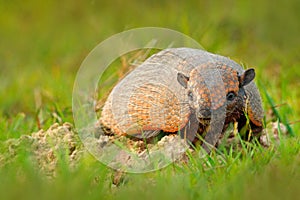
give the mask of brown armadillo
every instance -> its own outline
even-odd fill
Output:
[[[208,131],[208,127],[221,126],[221,129],[206,135],[205,140],[212,145],[215,145],[218,137],[226,128],[230,122],[237,122],[240,130],[246,123],[247,119],[245,115],[249,116],[251,129],[253,133],[259,133],[262,129],[262,125],[263,111],[259,92],[253,80],[255,75],[254,69],[245,70],[238,64],[228,58],[197,49],[185,48],[170,48],[153,55],[130,73],[114,87],[107,100],[102,110],[100,121],[101,126],[106,130],[118,135],[133,135],[143,137],[151,137],[156,135],[161,131],[168,133],[175,133],[180,132],[186,134],[189,140],[193,140],[196,132],[201,135]],[[214,115],[215,123],[211,123]]]

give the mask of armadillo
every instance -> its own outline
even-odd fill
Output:
[[[239,130],[246,124],[247,119],[249,119],[251,129],[254,134],[261,132],[263,124],[262,125],[263,112],[260,94],[253,80],[255,76],[255,69],[250,69],[244,70],[241,66],[229,58],[198,49],[184,48],[170,48],[161,51],[151,56],[127,75],[113,88],[104,105],[99,122],[105,131],[118,135],[129,135],[144,138],[155,136],[161,132],[168,133],[183,133],[188,140],[193,141],[196,134],[203,135],[207,133],[204,140],[214,147],[219,136],[224,133],[228,125],[232,122],[237,122]],[[208,132],[215,126],[223,126],[216,131]],[[211,123],[213,118],[216,123]]]

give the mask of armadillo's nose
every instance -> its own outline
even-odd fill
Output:
[[[211,110],[209,109],[202,109],[199,111],[199,115],[198,118],[209,119],[211,118]]]

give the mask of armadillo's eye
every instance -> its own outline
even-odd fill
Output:
[[[190,101],[193,101],[193,94],[190,90],[188,93],[188,97]]]
[[[234,99],[236,96],[237,95],[233,92],[229,92],[226,97],[227,100],[230,101],[234,100]]]

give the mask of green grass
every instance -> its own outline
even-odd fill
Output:
[[[0,0],[0,155],[0,199],[55,199],[102,199],[153,199],[157,198],[170,199],[293,199],[300,195],[298,188],[300,184],[300,122],[300,99],[299,80],[300,74],[299,43],[300,24],[298,24],[300,4],[297,0],[279,2],[254,0],[249,2],[223,1],[190,1],[186,3],[175,1],[162,1],[143,3],[137,0],[125,1],[54,1],[46,2],[30,0],[25,3],[17,0],[11,1]],[[266,119],[281,119],[282,123],[289,124],[295,136],[291,137],[283,137],[279,145],[266,149],[256,146],[250,149],[245,148],[239,152],[225,153],[225,157],[219,164],[217,155],[213,155],[206,164],[196,156],[192,156],[190,164],[175,163],[162,170],[145,174],[126,174],[119,187],[112,186],[112,177],[114,172],[88,155],[83,158],[75,170],[71,170],[64,160],[60,158],[57,170],[58,174],[56,179],[50,181],[37,171],[25,144],[21,145],[14,161],[2,167],[1,155],[8,151],[4,143],[8,138],[16,138],[49,127],[54,123],[72,122],[72,90],[74,79],[82,61],[97,44],[114,34],[134,27],[159,26],[173,29],[185,33],[196,40],[209,51],[227,56],[246,66],[255,67],[257,74],[256,79],[264,101],[263,105],[267,116],[269,110],[276,109],[276,116]],[[111,73],[118,73],[113,69]]]

